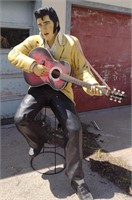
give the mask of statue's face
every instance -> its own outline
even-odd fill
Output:
[[[56,33],[53,33],[54,27],[54,22],[50,19],[48,15],[47,15],[42,18],[44,19],[38,18],[37,21],[38,26],[39,28],[39,32],[40,30],[42,37],[43,35],[44,40],[46,40],[48,44],[52,45],[55,39],[56,35]]]

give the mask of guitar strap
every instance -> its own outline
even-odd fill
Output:
[[[81,45],[79,45],[79,42],[78,44],[74,37],[67,34],[64,35],[70,40],[73,40],[74,43],[80,51],[81,54],[85,57],[86,61],[86,62],[90,68],[99,79],[103,84],[104,85],[108,88],[107,89],[111,90],[110,89],[110,88],[106,82],[105,81],[93,67],[87,60],[85,56],[81,47]]]

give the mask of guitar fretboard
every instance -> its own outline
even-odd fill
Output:
[[[78,85],[82,87],[87,87],[85,88],[91,89],[89,88],[93,85],[86,82],[79,80],[66,74],[61,73],[59,77],[61,79],[67,82],[68,82]]]

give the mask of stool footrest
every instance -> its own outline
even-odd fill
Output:
[[[33,170],[36,171],[41,174],[49,175],[53,175],[57,174],[61,172],[65,169],[66,166],[65,161],[65,156],[57,152],[51,151],[53,150],[49,151],[45,150],[42,152],[40,152],[40,153],[37,157],[31,158],[30,164]],[[52,170],[48,168],[45,170],[47,170],[46,172],[42,172],[43,169],[37,169],[37,166],[36,168],[34,161],[35,163],[35,158],[36,158],[41,155],[45,156],[45,154],[53,154],[54,156],[54,163],[52,167]],[[62,162],[63,166],[62,167],[58,167],[57,164],[57,157],[62,158],[63,160],[63,164]]]

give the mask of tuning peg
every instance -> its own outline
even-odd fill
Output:
[[[116,88],[114,88],[111,93],[114,94],[116,93]]]
[[[111,101],[113,101],[113,98],[111,97],[108,99]]]
[[[123,95],[126,93],[123,91],[120,93]]]
[[[122,91],[118,90],[117,92],[120,93]]]
[[[121,103],[121,100],[118,100],[118,103]]]

